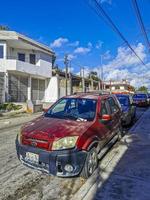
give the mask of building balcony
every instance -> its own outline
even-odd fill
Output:
[[[26,62],[21,61],[14,59],[0,59],[0,71],[5,71],[3,72],[10,71],[14,71],[21,72],[27,74],[39,76],[47,78],[50,78],[52,75],[52,64],[49,62],[39,59],[36,65]]]

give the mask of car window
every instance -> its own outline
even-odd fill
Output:
[[[132,97],[135,98],[147,98],[147,95],[145,94],[136,94]]]
[[[52,109],[51,114],[54,114],[59,112],[63,112],[65,109],[67,99],[66,101],[66,99],[62,99],[62,102],[61,100],[59,104],[55,104],[57,105]]]
[[[118,99],[121,105],[124,106],[129,106],[130,104],[129,98],[125,96],[118,96]]]
[[[109,114],[109,112],[106,105],[106,102],[103,101],[101,104],[101,116],[107,114]]]
[[[96,112],[96,110],[97,100],[81,98],[65,98],[61,99],[45,113],[45,117],[49,117],[56,118],[65,119],[78,120],[91,121],[95,118]]]
[[[111,96],[108,100],[109,105],[111,110],[111,113],[115,113],[118,109],[119,111],[119,109],[114,100]]]

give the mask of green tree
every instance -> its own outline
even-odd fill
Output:
[[[99,78],[97,72],[93,71],[92,70],[89,74],[89,78],[90,78],[94,80],[99,81]]]
[[[0,25],[0,30],[10,30],[8,26],[4,25]]]
[[[138,88],[138,92],[139,91],[146,93],[148,92],[148,88],[144,86],[142,86]]]

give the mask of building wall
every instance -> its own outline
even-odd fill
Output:
[[[2,72],[0,72],[0,103],[6,102],[5,101],[5,92],[4,88],[5,84],[5,74]]]
[[[59,99],[59,78],[56,76],[52,77],[51,78],[46,80],[46,84],[45,95],[45,102],[54,102]]]
[[[24,53],[25,55],[25,62],[30,62],[29,57],[30,59],[30,54],[35,54],[36,56],[36,65],[39,65],[39,61],[41,60],[48,64],[48,63],[52,63],[52,56],[45,53],[39,51],[26,49],[21,49],[9,47],[7,44],[7,59],[14,59],[18,60],[18,53]]]

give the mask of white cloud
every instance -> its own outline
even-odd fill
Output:
[[[72,54],[68,54],[68,59],[71,60],[75,59],[77,56]]]
[[[71,47],[75,47],[79,46],[80,42],[78,41],[74,41],[76,42],[72,42],[67,45]]]
[[[58,48],[62,46],[64,44],[70,41],[66,38],[61,37],[53,41],[50,45],[51,48]]]
[[[91,42],[88,42],[87,46],[90,48],[94,47],[93,46]]]
[[[128,79],[133,86],[138,87],[142,85],[144,85],[148,87],[150,90],[150,62],[145,65],[147,66],[142,65],[142,64],[138,59],[136,56],[131,53],[131,50],[126,47],[119,47],[117,53],[116,57],[108,62],[107,64],[103,64],[104,80],[117,80]],[[141,43],[139,43],[136,45],[131,46],[133,47],[135,51],[144,62],[146,62],[146,58],[147,58],[144,45]],[[103,66],[98,66],[91,69],[93,70],[91,71],[95,71],[99,74],[97,75],[101,75],[101,67]],[[90,67],[86,66],[88,67],[85,67],[85,71],[89,73],[90,71]],[[108,56],[109,60],[111,56],[109,51],[105,53],[109,55]]]
[[[96,49],[100,49],[102,47],[103,43],[103,42],[99,40],[96,45],[95,47]]]
[[[117,52],[117,56],[112,60],[108,62],[108,64],[103,65],[104,76],[105,80],[117,80],[128,79],[131,83],[133,85],[136,87],[138,87],[141,85],[145,85],[149,87],[150,89],[150,84],[148,81],[148,76],[150,79],[150,63],[147,63],[146,66],[142,65],[142,64],[138,58],[133,54],[129,48],[123,47],[119,47]],[[135,51],[141,59],[145,62],[146,62],[146,57],[145,48],[143,44],[142,43],[138,43],[137,45],[132,46]]]
[[[76,54],[86,54],[92,50],[88,47],[79,47],[75,49],[74,52]]]
[[[77,75],[81,75],[82,77],[83,73],[83,70],[84,72],[84,77],[88,77],[89,74],[91,70],[89,66],[83,66],[83,68],[81,69],[82,70],[76,73]],[[84,67],[84,70],[83,69]]]
[[[110,53],[110,50],[107,50],[105,53],[100,55],[101,57],[102,55],[102,59],[106,60],[110,60],[112,57]]]

